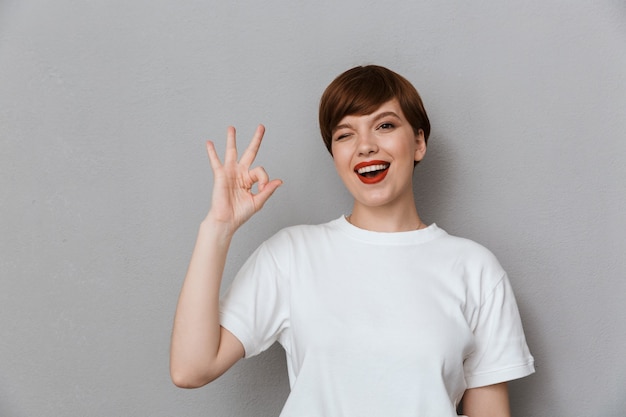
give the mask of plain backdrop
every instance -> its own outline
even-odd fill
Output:
[[[354,65],[374,63],[387,66],[410,79],[423,96],[433,128],[426,160],[416,168],[416,199],[421,216],[454,234],[470,238],[490,248],[509,272],[538,372],[510,385],[513,413],[519,417],[622,417],[626,412],[626,237],[626,4],[622,1],[308,1],[147,1],[0,0],[0,377],[0,417],[223,416],[276,417],[289,391],[283,352],[278,346],[255,358],[238,363],[225,377],[204,388],[187,391],[173,387],[168,374],[169,339],[174,309],[199,224],[208,209],[212,181],[203,141],[213,139],[222,153],[227,125],[237,125],[241,144],[247,142],[259,122],[267,125],[267,135],[257,162],[285,183],[264,209],[237,234],[229,255],[225,285],[256,246],[283,226],[328,221],[348,212],[351,202],[319,137],[316,110],[321,92],[335,76]]]

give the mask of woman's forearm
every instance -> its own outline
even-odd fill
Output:
[[[223,372],[225,351],[220,351],[220,343],[222,330],[219,323],[219,292],[226,259],[233,232],[223,224],[211,220],[209,215],[201,224],[188,269],[179,298],[174,321],[171,343],[170,362],[171,377],[176,385],[188,387],[200,386],[209,382]]]

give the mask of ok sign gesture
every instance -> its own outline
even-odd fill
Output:
[[[223,164],[220,160],[215,149],[213,142],[207,141],[207,151],[214,177],[214,183],[211,208],[207,217],[224,224],[233,233],[260,209],[274,192],[283,183],[278,178],[270,181],[266,170],[260,166],[251,168],[259,149],[265,130],[264,125],[259,125],[250,143],[239,160],[236,144],[236,132],[233,126],[228,128],[226,150]],[[255,193],[252,189],[256,183],[257,189]]]

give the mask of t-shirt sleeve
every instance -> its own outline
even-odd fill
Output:
[[[288,326],[288,311],[287,288],[281,277],[281,269],[275,257],[269,249],[266,242],[255,251],[238,272],[231,285],[220,301],[220,321],[221,325],[235,335],[243,345],[245,350],[245,357],[250,357],[258,354],[270,347],[278,338],[282,330]]]
[[[511,286],[505,273],[492,291],[486,297],[479,309],[476,326],[473,330],[475,342],[475,350],[465,359],[464,366],[467,388],[474,388],[508,381],[526,376],[534,372],[534,360],[530,353],[526,342],[518,309]]]

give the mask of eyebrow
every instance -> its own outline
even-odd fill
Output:
[[[388,111],[377,114],[372,121],[375,122],[386,117],[392,116],[393,117],[400,119],[400,118],[397,113],[396,113],[392,111]],[[348,123],[343,123],[339,125],[332,129],[333,133],[338,130],[344,128],[349,128],[352,126]]]
[[[373,121],[377,121],[383,118],[390,116],[400,119],[399,115],[392,111],[386,111],[388,112],[383,112],[379,114],[374,117]]]

